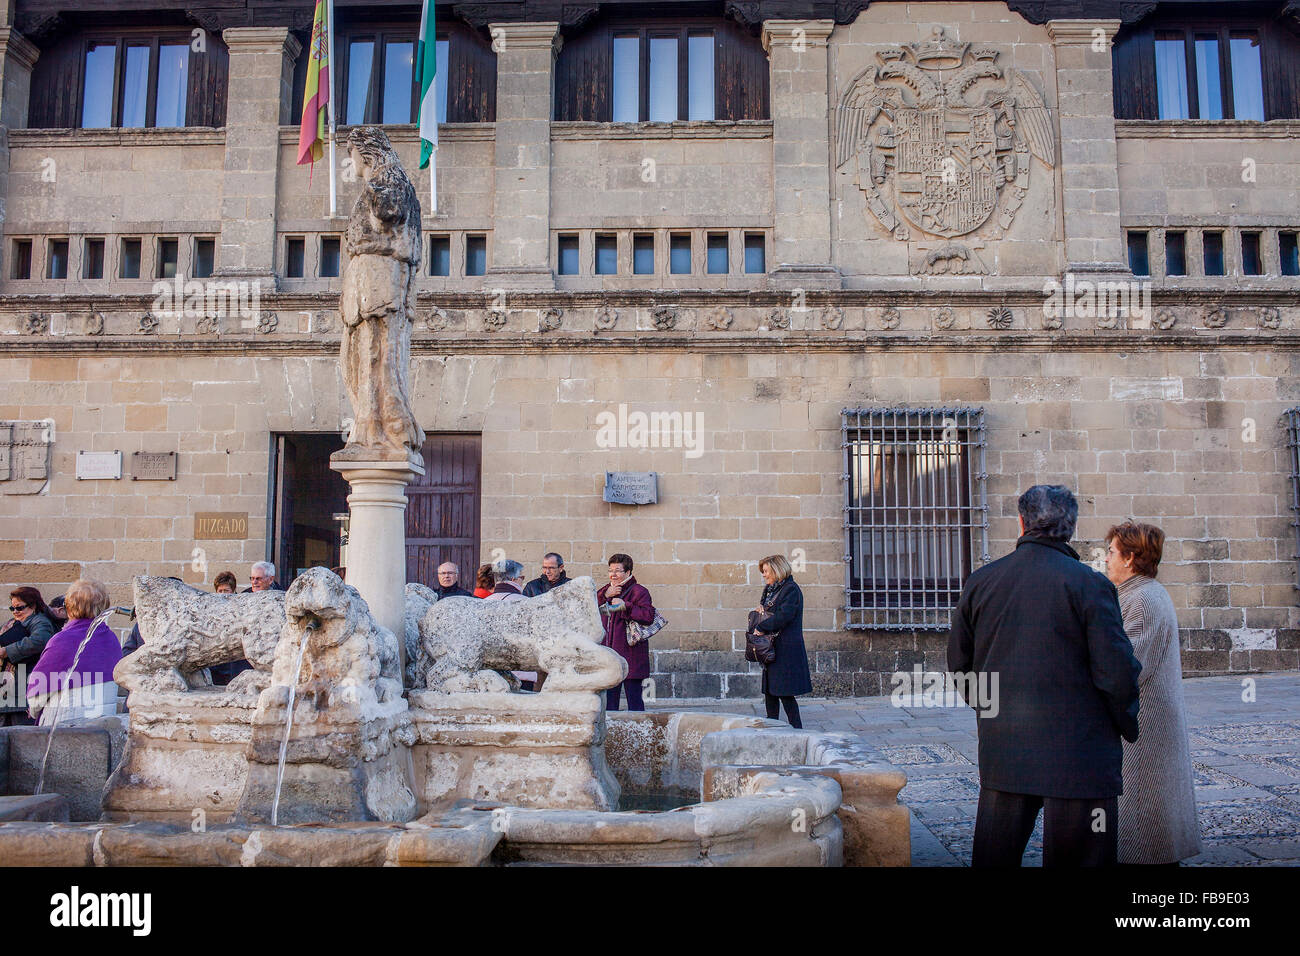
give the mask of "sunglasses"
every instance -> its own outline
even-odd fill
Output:
[[[18,612],[24,610],[26,610],[29,606],[25,604],[20,604],[16,606],[12,605],[11,604],[9,608],[11,612]]]

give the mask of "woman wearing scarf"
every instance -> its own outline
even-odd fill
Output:
[[[780,707],[784,707],[788,723],[795,728],[802,728],[800,713],[795,696],[812,692],[810,673],[802,631],[803,596],[801,590],[791,576],[792,569],[785,556],[774,555],[763,558],[758,564],[766,585],[756,611],[762,618],[756,622],[756,631],[774,637],[775,657],[772,663],[763,666],[762,688],[768,719],[777,719]]]
[[[611,556],[608,562],[609,583],[600,588],[597,593],[605,635],[602,643],[619,653],[627,663],[627,675],[624,681],[606,692],[606,709],[613,712],[619,709],[622,692],[626,691],[629,711],[645,711],[641,682],[650,676],[650,661],[648,640],[630,646],[627,641],[628,624],[633,621],[643,624],[652,624],[656,615],[650,592],[631,575],[634,566],[632,558],[628,554],[618,553]]]
[[[71,585],[64,596],[69,618],[67,624],[50,639],[28,680],[27,691],[30,711],[42,726],[52,724],[57,717],[61,723],[113,714],[117,708],[117,686],[113,680],[113,669],[121,657],[121,646],[114,632],[102,621],[86,641],[93,620],[110,606],[105,586],[96,581],[78,580]]]

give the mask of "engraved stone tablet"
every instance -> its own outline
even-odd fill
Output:
[[[612,503],[637,505],[657,503],[657,472],[606,472],[603,500]]]
[[[248,513],[219,513],[195,512],[194,538],[206,540],[241,540],[248,537]]]
[[[122,455],[121,451],[103,452],[90,452],[82,450],[78,452],[76,467],[76,479],[81,480],[95,480],[104,479],[114,480],[122,478]]]
[[[147,452],[133,452],[132,457],[132,480],[176,480],[176,452],[157,453]]]

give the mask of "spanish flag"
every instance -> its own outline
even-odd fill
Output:
[[[329,62],[330,32],[332,28],[329,0],[317,0],[314,17],[304,92],[298,157],[297,164],[315,163],[323,158],[326,133],[326,111],[330,100]]]

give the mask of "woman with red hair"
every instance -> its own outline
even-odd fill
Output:
[[[1139,677],[1139,735],[1135,743],[1123,743],[1123,791],[1118,802],[1118,863],[1178,865],[1179,860],[1199,854],[1201,848],[1183,693],[1178,624],[1173,604],[1165,588],[1155,580],[1166,537],[1159,527],[1129,521],[1113,527],[1107,532],[1106,573],[1118,592],[1124,628],[1142,668]]]

